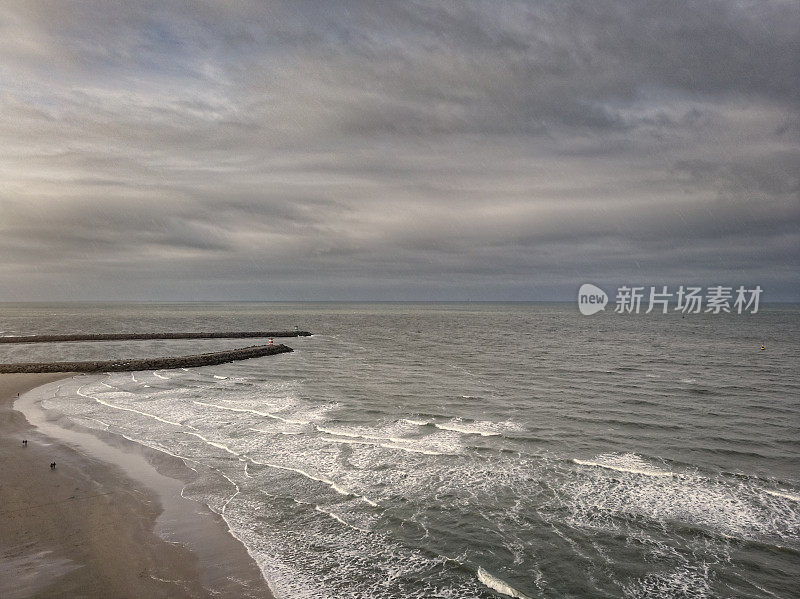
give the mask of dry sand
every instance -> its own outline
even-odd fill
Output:
[[[142,485],[116,465],[97,460],[72,447],[41,435],[12,405],[18,394],[69,375],[59,374],[1,374],[0,379],[0,598],[21,599],[32,597],[140,598],[179,597],[272,597],[258,569],[242,545],[230,535],[221,519],[195,502],[180,500],[194,527],[205,527],[202,552],[192,551],[177,538],[174,543],[163,540],[154,532],[161,509],[158,491]],[[27,448],[22,445],[22,439],[28,439]],[[55,471],[48,465],[55,460]]]

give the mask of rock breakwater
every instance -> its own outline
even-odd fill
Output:
[[[112,360],[60,362],[10,363],[0,364],[0,373],[37,373],[70,372],[95,373],[103,372],[153,370],[196,367],[214,365],[286,352],[293,352],[292,348],[282,344],[276,345],[259,345],[230,350],[186,356]]]
[[[103,341],[144,340],[163,339],[189,339],[212,338],[275,338],[312,336],[309,331],[255,331],[221,332],[138,333],[82,334],[66,334],[11,336],[0,336],[0,343],[10,344],[52,342]]]

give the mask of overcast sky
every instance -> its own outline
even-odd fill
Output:
[[[131,1],[3,0],[0,14],[0,300],[163,299],[228,299],[531,300],[572,299],[583,281],[613,288],[623,283],[762,285],[765,300],[800,300],[800,4],[796,0],[737,2],[395,2]]]

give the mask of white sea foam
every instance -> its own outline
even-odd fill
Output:
[[[765,491],[748,480],[730,480],[723,478],[709,478],[692,472],[682,473],[669,473],[655,469],[633,454],[601,456],[587,463],[597,467],[577,474],[572,481],[566,479],[561,490],[572,513],[572,522],[578,525],[614,529],[625,525],[626,516],[644,517],[656,522],[680,522],[713,530],[722,538],[773,540],[781,539],[794,543],[800,538],[800,513],[791,506],[776,506],[774,501],[766,501]],[[634,474],[629,476],[603,474],[606,470]]]
[[[430,455],[448,455],[448,454],[430,449],[426,449],[422,447],[411,445],[408,440],[396,439],[392,442],[383,442],[376,440],[371,440],[364,438],[349,438],[343,439],[332,437],[321,437],[320,440],[324,442],[352,445],[356,445],[377,446],[385,449],[396,450],[419,454]]]
[[[294,424],[310,424],[309,421],[286,418],[277,415],[273,413],[256,410],[248,408],[244,408],[229,406],[223,406],[216,404],[194,400],[193,403],[222,410],[244,413],[248,413],[277,420],[285,423]]]
[[[234,486],[235,490],[233,494],[231,494],[223,504],[219,513],[224,516],[227,507],[230,503],[236,496],[240,494],[241,489],[237,483],[229,477],[222,472],[217,469],[217,472],[227,480]],[[230,529],[230,523],[229,526]]]
[[[377,436],[359,433],[338,429],[334,429],[327,427],[315,425],[315,429],[320,432],[326,433],[332,435],[353,438],[373,439],[374,440],[388,439],[387,437]]]
[[[306,478],[329,486],[333,488],[335,484],[332,480],[320,476],[316,476],[302,469],[273,463],[251,460],[252,463],[263,466],[280,470],[295,472]]]
[[[234,412],[245,413],[249,413],[260,416],[264,417],[275,418],[270,413],[264,412],[252,409],[246,408],[242,408],[230,406],[223,406],[216,404],[195,400],[194,399],[193,403],[199,405],[216,408],[217,409],[230,411]]]
[[[199,438],[207,444],[218,448],[223,450],[232,455],[239,457],[241,454],[231,449],[227,446],[221,443],[215,442],[210,440],[202,435],[198,433],[194,432],[183,431],[185,435],[190,435]]]
[[[213,378],[221,380],[227,380],[228,378],[227,376],[213,375]]]
[[[157,371],[153,371],[153,375],[157,377],[158,378],[165,380],[169,380],[171,378],[159,374]]]
[[[458,420],[454,420],[446,423],[434,423],[435,428],[467,434],[476,434],[482,436],[498,436],[502,433],[494,428],[497,426],[490,422],[477,422],[469,424],[465,424]]]
[[[603,456],[599,456],[594,460],[587,460],[573,459],[572,461],[579,465],[597,467],[623,472],[640,475],[658,477],[666,477],[673,476],[672,472],[662,470],[652,467],[639,457],[634,454],[608,454]]]
[[[336,483],[335,482],[331,482],[331,488],[338,493],[344,495],[356,495],[345,489]]]
[[[639,580],[635,584],[625,585],[624,590],[625,596],[631,599],[659,599],[677,597],[691,599],[706,599],[711,597],[711,588],[709,579],[710,573],[708,565],[701,564],[696,566],[688,565],[681,565],[670,571],[659,573],[650,574]]]
[[[787,499],[794,501],[800,501],[800,495],[794,494],[787,492],[783,491],[765,490],[763,491],[770,495]]]
[[[479,567],[477,571],[477,577],[480,582],[498,593],[517,599],[529,599],[528,597],[508,584],[508,583],[494,576],[481,567]]]
[[[168,420],[149,413],[131,408],[121,406],[110,403],[92,395],[84,394],[81,387],[77,390],[77,394],[83,397],[92,399],[101,404],[114,409],[119,410],[136,413],[155,420],[178,427],[182,426],[180,423]]]
[[[274,419],[290,424],[303,425],[307,425],[312,423],[309,420],[289,418],[283,417],[273,413],[269,413],[268,416]]]
[[[346,443],[346,439],[351,440],[353,445],[376,445],[385,449],[405,451],[410,453],[435,456],[446,455],[454,455],[460,453],[462,449],[462,445],[457,437],[444,435],[440,433],[428,435],[420,438],[410,438],[397,436],[397,433],[410,433],[407,420],[403,419],[389,426],[378,429],[367,429],[356,427],[348,429],[327,427],[318,425],[314,426],[316,430],[333,436],[320,438],[326,442]],[[345,439],[338,439],[334,437],[344,437]],[[417,424],[410,424],[416,428]],[[453,430],[447,433],[452,435]]]
[[[419,426],[425,426],[429,424],[430,424],[430,422],[426,420],[422,420],[406,418],[401,421],[412,425]]]
[[[320,483],[326,485],[338,494],[345,496],[357,498],[374,507],[379,506],[376,502],[364,496],[344,488],[339,484],[331,479],[320,475],[315,475],[305,470],[299,468],[249,459],[251,463],[258,465],[280,470],[294,472],[306,478]]]
[[[346,439],[331,437],[320,437],[320,441],[331,443],[347,444],[356,445],[362,445],[379,446],[381,445],[379,441],[356,438],[344,438]]]
[[[347,527],[362,533],[369,533],[370,531],[356,526],[351,524],[347,522],[335,513],[331,511],[323,509],[320,505],[315,505],[315,510],[328,516]]]
[[[408,452],[434,456],[441,455],[447,455],[447,454],[429,449],[419,448],[397,443],[382,443],[381,447],[388,449],[395,449]]]

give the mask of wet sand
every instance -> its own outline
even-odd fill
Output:
[[[0,379],[0,598],[9,599],[40,597],[134,598],[139,597],[272,597],[256,565],[241,543],[232,537],[221,518],[202,505],[179,497],[180,481],[192,473],[178,460],[146,450],[111,435],[102,440],[85,433],[46,436],[41,433],[59,429],[42,421],[42,430],[35,428],[12,405],[18,393],[71,376],[62,374],[1,374]],[[160,474],[152,464],[171,475]]]

